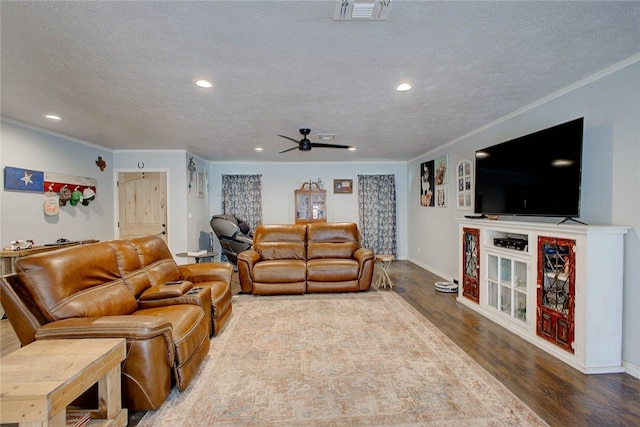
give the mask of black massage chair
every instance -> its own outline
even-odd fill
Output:
[[[237,255],[241,252],[250,249],[252,244],[253,233],[248,223],[237,218],[236,216],[228,214],[215,215],[211,218],[210,223],[212,229],[216,235],[219,241],[224,254],[230,262],[237,265]]]

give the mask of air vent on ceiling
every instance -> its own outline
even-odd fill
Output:
[[[333,20],[385,20],[389,13],[391,0],[379,0],[375,1],[367,0],[337,0],[335,6]]]

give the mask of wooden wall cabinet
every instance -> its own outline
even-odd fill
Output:
[[[327,222],[326,211],[326,190],[322,190],[316,182],[306,182],[297,190],[295,190],[295,224],[301,224],[319,222]]]
[[[459,275],[462,284],[457,300],[583,373],[624,373],[622,363],[622,317],[624,238],[630,227],[622,226],[597,226],[469,219],[460,219],[459,224],[459,240],[461,247],[459,263]],[[515,239],[516,243],[505,245],[505,239]],[[479,273],[474,277],[473,262],[479,263],[475,270]],[[478,295],[477,301],[473,292],[476,288]]]

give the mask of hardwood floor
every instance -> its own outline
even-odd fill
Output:
[[[640,426],[640,380],[626,374],[586,375],[561,362],[524,340],[457,302],[454,295],[435,291],[433,284],[441,278],[407,261],[397,261],[390,264],[389,273],[395,285],[393,291],[397,293],[435,325],[486,370],[499,380],[514,394],[552,426]],[[0,356],[15,350],[19,344],[7,320],[2,320],[0,326]],[[136,426],[144,412],[132,412],[129,417],[129,426]],[[234,293],[238,293],[237,273],[234,273],[232,285]]]
[[[626,374],[586,375],[561,362],[519,337],[456,301],[454,294],[436,292],[432,283],[442,279],[407,261],[392,262],[390,274],[395,284],[394,290],[451,339],[468,354],[548,423],[553,426],[640,426],[640,380]]]

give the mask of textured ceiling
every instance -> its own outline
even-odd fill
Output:
[[[153,1],[0,2],[1,29],[1,116],[113,149],[185,149],[208,160],[271,161],[409,160],[640,52],[640,2],[477,2],[393,1],[387,21],[333,21],[334,1],[262,1],[157,2]],[[276,134],[283,134],[298,139],[300,127],[311,127],[311,141],[319,141],[317,133],[338,134],[332,143],[354,145],[358,151],[316,148],[309,152],[277,153],[293,145]],[[193,86],[194,79],[210,78],[215,87],[207,91]],[[409,81],[414,89],[403,94],[393,89],[401,81]],[[45,113],[59,113],[64,119],[56,124],[42,118]],[[254,152],[256,145],[265,148],[261,153]]]

